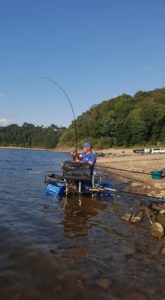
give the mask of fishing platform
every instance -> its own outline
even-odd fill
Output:
[[[89,195],[100,194],[104,193],[105,194],[109,194],[114,191],[111,184],[103,181],[103,178],[101,169],[95,166],[94,169],[91,169],[88,164],[83,164],[79,162],[69,161],[65,161],[62,166],[62,171],[60,175],[59,172],[47,175],[46,174],[45,181],[46,185],[47,183],[46,192],[47,195],[55,195],[84,194]]]

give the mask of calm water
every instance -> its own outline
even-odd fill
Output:
[[[0,300],[27,300],[82,299],[129,299],[134,300],[155,299],[165,299],[165,258],[160,254],[161,242],[151,237],[148,228],[149,224],[145,221],[138,225],[127,224],[119,218],[131,208],[136,209],[138,203],[137,199],[119,198],[109,199],[105,198],[93,199],[87,197],[79,199],[77,197],[60,200],[56,198],[45,196],[44,175],[39,173],[30,174],[25,170],[32,167],[34,171],[55,170],[54,165],[68,158],[68,154],[40,151],[0,150],[0,169],[1,173],[0,180]]]

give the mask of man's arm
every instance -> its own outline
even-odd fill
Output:
[[[96,161],[96,156],[93,152],[90,159],[88,162],[89,165],[91,166],[95,165]]]

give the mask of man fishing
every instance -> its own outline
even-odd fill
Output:
[[[85,142],[83,145],[83,151],[82,153],[77,155],[78,156],[74,155],[74,157],[76,162],[82,162],[82,164],[88,164],[91,170],[92,171],[93,171],[96,161],[96,154],[92,151],[92,147],[93,148],[91,143],[89,142]]]

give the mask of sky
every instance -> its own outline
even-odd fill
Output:
[[[0,127],[13,123],[21,124],[25,122],[47,126],[53,123],[62,126],[68,126],[73,118],[72,112],[67,99],[60,89],[49,81],[41,78],[43,76],[49,77],[59,83],[65,90],[69,96],[75,111],[76,116],[89,109],[92,105],[97,104],[104,100],[109,99],[124,93],[133,95],[140,90],[149,90],[165,87],[165,0],[159,0],[26,0],[0,0]]]

